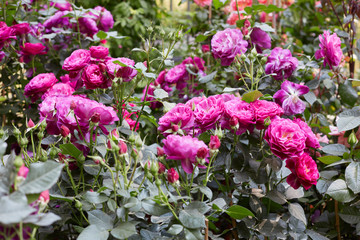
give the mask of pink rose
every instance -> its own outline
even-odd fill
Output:
[[[113,58],[115,59],[108,60],[106,63],[106,69],[109,75],[113,77],[118,77],[123,79],[123,81],[128,82],[132,80],[137,75],[137,71],[136,70],[132,68],[135,64],[136,63],[132,60],[127,58]],[[128,66],[122,66],[118,64],[114,63],[114,61],[118,61]]]
[[[47,53],[45,49],[46,47],[40,43],[34,43],[36,44],[30,43],[25,43],[24,46],[20,46],[20,48],[23,54],[26,55],[42,55]]]
[[[219,137],[216,135],[212,135],[210,138],[209,147],[211,150],[215,150],[220,148],[221,143]]]
[[[208,44],[204,44],[203,46],[202,44],[202,52],[205,53],[209,52],[210,50],[210,46]]]
[[[186,70],[186,66],[184,64],[180,64],[170,69],[167,73],[165,77],[165,81],[170,84],[173,84],[178,82],[184,78],[187,72]]]
[[[19,168],[17,175],[19,177],[21,177],[25,179],[27,177],[29,170],[24,164]]]
[[[180,130],[182,131],[181,135],[186,134],[187,134],[193,129],[194,125],[194,116],[193,112],[191,108],[185,105],[180,103],[181,104],[178,104],[168,112],[162,117],[159,120],[159,125],[158,130],[165,136],[170,135],[168,134],[176,133]]]
[[[41,192],[39,196],[38,201],[44,204],[47,204],[50,200],[49,192],[50,191],[46,190],[42,192]]]
[[[168,182],[172,184],[176,183],[179,179],[179,175],[175,169],[174,168],[170,168],[167,173],[167,178]]]
[[[212,5],[212,0],[194,0],[194,1],[197,5],[201,7],[210,6]]]
[[[289,158],[296,156],[300,156],[304,151],[306,147],[306,143],[307,137],[298,124],[294,123],[291,119],[287,119],[278,118],[273,120],[266,130],[264,138],[269,145],[272,152],[277,156],[283,160]]]
[[[297,124],[298,124],[301,129],[304,133],[306,137],[306,145],[307,147],[316,148],[314,149],[320,148],[320,145],[317,138],[308,125],[308,124],[303,121],[299,118],[297,118],[292,121]]]
[[[317,179],[319,179],[319,174],[316,163],[315,162],[308,154],[304,153],[302,155],[293,157],[286,160],[286,167],[290,169],[292,173],[287,177],[287,183],[295,189],[297,189],[302,185],[306,191],[307,190],[313,185],[317,185]]]
[[[164,145],[163,149],[168,159],[176,160],[180,160],[184,171],[190,174],[193,172],[193,164],[195,164],[197,160],[196,159],[197,153],[200,148],[204,148],[208,150],[208,148],[204,142],[190,136],[170,135],[165,139],[163,141]],[[199,166],[202,167],[204,166]]]
[[[90,64],[86,66],[82,74],[82,79],[85,85],[86,89],[90,89],[105,88],[109,87],[111,85],[111,81],[108,80],[103,74],[100,69],[98,65],[94,64]]]
[[[101,59],[105,59],[109,54],[109,49],[105,47],[101,46],[93,46],[89,48],[92,59],[93,58]]]
[[[79,25],[79,29],[81,33],[86,34],[91,37],[99,31],[99,30],[96,24],[96,21],[90,17],[82,17],[78,19]]]
[[[67,58],[66,58],[62,67],[62,69],[66,70],[67,71],[77,71],[83,69],[86,65],[90,63],[90,51],[81,49],[77,50],[76,50]]]
[[[264,123],[265,119],[269,118],[271,121],[274,117],[278,116],[282,116],[284,112],[282,108],[277,104],[276,103],[264,100],[257,100],[253,102],[252,101],[251,106],[254,108],[256,121],[256,126],[259,130],[264,128]]]
[[[74,88],[72,88],[69,84],[65,83],[57,83],[50,88],[47,91],[41,98],[44,100],[46,98],[50,96],[68,96],[75,92]]]
[[[215,125],[221,118],[224,111],[224,103],[222,99],[215,96],[213,96],[204,99],[198,103],[195,107],[194,113],[195,119],[196,124],[204,131],[211,129],[216,126]]]
[[[114,23],[113,17],[111,13],[103,7],[99,6],[98,6],[94,8],[98,13],[99,14],[95,15],[97,17],[98,27],[99,29],[104,31],[107,32],[113,27]]]
[[[16,35],[19,35],[26,34],[30,32],[30,28],[29,23],[19,23],[21,24],[17,24],[10,27],[14,30],[14,34]]]
[[[44,73],[38,75],[32,79],[30,81],[25,87],[24,90],[24,95],[30,98],[33,102],[37,100],[39,98],[50,88],[58,81],[53,73]]]

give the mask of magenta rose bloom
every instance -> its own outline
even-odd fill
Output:
[[[212,0],[194,0],[194,1],[197,5],[201,7],[210,6],[212,5]]]
[[[108,107],[100,103],[93,100],[86,99],[82,99],[77,102],[74,111],[78,119],[80,126],[85,129],[89,128],[89,120],[90,120],[98,124],[99,128],[106,134],[110,134],[105,127],[105,125],[110,125],[114,123],[119,120],[116,113],[112,107]]]
[[[41,98],[44,100],[46,98],[50,96],[68,96],[72,95],[75,91],[73,87],[66,83],[57,83],[50,88],[47,91]]]
[[[56,2],[54,5],[55,7],[61,11],[72,11],[71,3],[70,3],[66,1],[67,2]],[[52,2],[51,5],[53,4]]]
[[[66,27],[70,25],[69,18],[67,17],[62,17],[68,14],[68,11],[58,11],[52,16],[46,20],[43,24],[44,27],[49,30],[53,27],[57,27],[62,28]]]
[[[30,27],[29,23],[19,23],[21,24],[17,24],[10,27],[13,29],[15,35],[19,35],[26,34],[30,32]]]
[[[97,28],[96,22],[93,18],[89,17],[82,17],[78,19],[79,25],[79,29],[81,33],[86,34],[91,37],[99,31],[98,26]]]
[[[321,147],[318,141],[318,139],[306,122],[302,121],[300,118],[296,118],[292,121],[295,123],[299,126],[304,133],[306,137],[306,146],[309,147],[314,148],[316,149]]]
[[[291,51],[287,49],[283,49],[279,47],[275,47],[272,51],[269,57],[268,58],[267,63],[265,67],[265,73],[268,74],[277,74],[272,76],[276,80],[283,80],[289,78],[298,66],[298,62],[297,58],[293,57],[292,56]]]
[[[82,74],[82,79],[85,85],[86,89],[87,89],[108,88],[111,84],[111,81],[108,81],[108,80],[103,74],[101,71],[99,66],[95,64],[90,64],[86,66]]]
[[[315,52],[315,58],[317,59],[324,58],[324,65],[325,67],[327,63],[331,69],[334,67],[339,66],[343,57],[343,53],[341,47],[341,41],[339,37],[338,37],[336,33],[331,34],[330,36],[330,31],[324,31],[323,35],[319,35],[320,44],[319,45],[320,49]]]
[[[72,52],[70,56],[64,60],[64,65],[63,63],[62,69],[66,70],[67,71],[78,71],[82,69],[88,64],[90,63],[90,51],[81,49],[80,49]]]
[[[25,87],[24,90],[24,95],[30,98],[33,102],[37,100],[39,98],[50,88],[55,84],[58,80],[53,73],[44,73],[38,75],[32,79],[30,81]]]
[[[187,72],[186,70],[186,66],[184,64],[180,64],[170,69],[165,76],[165,81],[170,84],[173,84],[178,82],[182,80],[185,76]]]
[[[107,61],[106,64],[106,69],[109,75],[113,77],[117,76],[115,77],[121,78],[124,80],[122,81],[128,82],[132,80],[137,74],[137,70],[136,70],[132,68],[135,64],[136,63],[132,60],[127,58],[114,58],[112,59]],[[128,66],[130,67],[125,67],[121,66],[118,64],[114,63],[114,61],[118,61]]]
[[[308,154],[304,153],[302,155],[293,157],[286,160],[286,167],[291,170],[292,173],[287,177],[287,183],[295,189],[297,189],[302,185],[306,191],[307,190],[313,185],[316,185],[318,180],[320,176],[317,167],[316,163]]]
[[[182,135],[187,134],[193,129],[194,125],[194,115],[192,110],[190,107],[180,103],[181,104],[178,104],[168,112],[162,117],[159,120],[159,125],[158,129],[165,137],[170,134],[175,133],[179,133]],[[181,132],[178,131],[183,131]]]
[[[46,127],[47,133],[48,133],[52,135],[56,135],[60,134],[59,128],[57,126],[57,120],[55,106],[57,103],[61,103],[62,98],[57,96],[50,96],[46,98],[40,103],[38,108],[40,116],[40,121],[42,121],[46,118],[47,128]]]
[[[222,31],[217,32],[213,37],[211,41],[212,53],[215,59],[220,58],[222,66],[229,66],[234,60],[237,54],[242,54],[246,52],[248,44],[247,41],[243,40],[243,35],[239,29],[229,29],[229,28]]]
[[[240,99],[236,97],[232,94],[229,94],[225,93],[223,94],[215,95],[215,97],[220,98],[222,98],[224,102],[225,103],[229,101],[238,99]]]
[[[14,29],[11,29],[13,28],[7,26],[5,22],[0,22],[0,48],[1,50],[5,43],[12,39],[16,39],[15,32],[14,34]]]
[[[163,141],[164,146],[163,148],[166,155],[168,159],[176,160],[180,160],[184,171],[190,175],[193,171],[193,164],[197,163],[196,159],[197,153],[200,148],[208,149],[207,145],[204,142],[190,136],[170,135],[165,139]]]
[[[195,105],[194,115],[195,117],[195,122],[197,126],[199,126],[200,129],[204,131],[214,128],[216,123],[220,120],[223,114],[224,110],[224,103],[222,99],[214,96],[211,96],[211,97],[203,99]]]
[[[253,28],[253,29],[250,35],[251,42],[254,46],[255,45],[257,52],[262,53],[262,49],[270,49],[271,47],[271,39],[269,35],[264,31],[259,28]]]
[[[95,16],[99,19],[97,21],[98,23],[98,27],[99,29],[104,31],[107,32],[113,27],[114,23],[113,17],[111,13],[103,7],[99,6],[98,6],[93,9],[97,11],[98,11],[98,15]]]
[[[277,156],[283,160],[289,158],[301,155],[304,151],[306,147],[306,140],[307,138],[305,134],[301,129],[298,124],[294,123],[291,119],[286,119],[278,118],[273,120],[266,130],[264,138],[269,145],[272,152]]]
[[[189,100],[184,104],[188,106],[192,109],[193,110],[194,110],[197,104],[203,100],[207,98],[204,96],[200,96],[202,97],[195,97]]]
[[[20,46],[20,47],[22,54],[27,55],[42,55],[47,53],[45,49],[46,47],[40,43],[34,43],[36,44],[30,43],[25,43],[24,46]]]
[[[274,95],[273,98],[277,104],[278,104],[283,108],[284,112],[284,114],[288,116],[303,113],[306,107],[306,104],[299,97],[309,92],[309,88],[307,86],[294,83],[291,82],[287,80],[283,82],[281,86],[281,90],[277,91]]]
[[[90,53],[92,58],[101,59],[105,59],[109,54],[109,49],[105,47],[101,46],[94,46],[90,47]]]
[[[277,116],[282,116],[284,112],[282,108],[276,103],[264,100],[257,100],[251,103],[252,108],[253,107],[255,115],[257,129],[263,129],[264,127],[264,122],[267,118],[271,120]]]
[[[237,99],[232,100],[225,102],[224,107],[224,112],[223,117],[221,120],[221,126],[222,128],[231,129],[231,127],[230,120],[234,121],[234,117],[236,119],[239,125],[239,127],[236,133],[237,134],[239,135],[243,133],[248,129],[252,127],[255,122],[255,117],[254,110],[249,103],[248,103],[237,98]]]

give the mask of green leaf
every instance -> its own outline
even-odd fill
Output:
[[[154,202],[152,199],[148,198],[143,200],[142,200],[141,204],[147,214],[151,215],[160,216],[170,211],[169,210],[167,207],[165,207],[161,206]]]
[[[10,199],[10,197],[9,196],[5,196],[0,199],[0,223],[7,225],[9,224],[13,224],[21,222],[21,221],[32,213],[36,211],[37,210],[33,208],[28,205],[26,201],[16,200]]]
[[[169,228],[168,233],[169,233],[173,235],[177,235],[181,233],[180,232],[183,230],[183,226],[178,224],[174,224]]]
[[[352,86],[345,83],[344,84],[340,84],[339,88],[339,92],[342,102],[343,102],[350,105],[350,106],[354,106],[358,98],[358,96],[357,92]]]
[[[205,227],[205,216],[195,209],[190,209],[192,210],[184,210],[180,211],[179,215],[179,219],[182,224],[187,228],[194,229],[198,228]]]
[[[344,203],[352,201],[356,196],[348,189],[345,181],[341,179],[338,179],[332,183],[329,187],[327,191],[327,194],[334,198],[336,200],[340,202],[344,202]]]
[[[136,227],[136,223],[130,222],[123,222],[119,224],[111,231],[111,235],[117,239],[124,239],[128,238],[133,235],[137,234]]]
[[[242,99],[242,100],[247,102],[248,103],[254,102],[255,101],[262,96],[264,95],[259,91],[257,90],[243,94]]]
[[[107,38],[107,33],[103,32],[105,31],[100,30],[96,35],[98,37],[102,40],[103,40]]]
[[[41,213],[33,215],[28,216],[27,218],[22,221],[25,223],[30,223],[39,226],[47,226],[51,225],[55,222],[61,220],[61,218],[53,213],[49,212],[51,213]]]
[[[345,171],[345,176],[346,182],[349,188],[356,194],[360,192],[360,162],[351,162],[347,167]]]
[[[306,226],[307,225],[307,221],[304,210],[300,204],[298,203],[289,203],[289,208],[288,208],[291,215],[303,222]]]
[[[78,237],[77,240],[107,240],[109,235],[109,232],[105,230],[101,230],[95,225],[90,225],[84,229]]]
[[[186,229],[185,227],[184,231],[185,235],[185,239],[188,240],[203,240],[204,238],[205,237],[201,234],[200,229]]]
[[[59,146],[62,151],[62,154],[67,155],[69,155],[73,157],[78,160],[79,160],[81,156],[83,156],[82,150],[81,152],[76,146],[71,143],[67,143],[69,144],[63,144]]]
[[[95,204],[99,204],[104,202],[108,200],[108,197],[102,194],[96,192],[92,192],[88,191],[83,195],[84,199],[91,203]]]
[[[220,0],[213,0],[213,4],[216,10],[224,6],[227,2],[228,1]]]
[[[336,122],[338,129],[339,132],[344,131],[350,130],[355,128],[359,126],[360,124],[360,107],[355,107],[349,110],[345,110],[344,112],[340,113]]]
[[[199,35],[195,38],[195,42],[202,42],[204,41],[209,37],[201,34]]]
[[[91,225],[96,225],[99,229],[104,230],[110,230],[113,228],[114,220],[108,215],[104,212],[100,210],[94,210],[92,211],[88,211],[88,219]]]
[[[315,95],[312,91],[309,91],[308,93],[304,95],[305,100],[311,105],[312,105],[316,102],[317,98]]]
[[[199,81],[201,83],[206,83],[212,81],[215,77],[217,73],[217,71],[215,71],[205,76],[200,78]]]
[[[192,202],[188,205],[185,208],[185,210],[189,211],[196,210],[200,212],[201,214],[205,214],[207,212],[211,209],[206,203],[198,201],[194,201]]]
[[[323,151],[325,153],[338,156],[344,156],[342,155],[346,152],[348,153],[350,152],[348,148],[341,144],[330,144],[325,146],[320,150]]]
[[[274,30],[272,27],[265,23],[260,23],[256,22],[254,25],[254,27],[260,28],[262,31],[267,32],[275,32],[275,28]]]
[[[157,99],[161,99],[168,98],[169,96],[168,92],[164,91],[166,90],[160,89],[155,89],[154,92],[154,97]]]
[[[319,157],[318,160],[320,160],[322,163],[327,164],[331,164],[338,161],[342,159],[341,157],[335,156],[321,156],[323,157]]]
[[[339,214],[339,215],[342,219],[343,220],[347,223],[351,224],[355,224],[360,222],[360,210],[356,207],[344,206],[344,207]]]
[[[235,219],[241,220],[242,219],[249,216],[255,217],[253,213],[249,210],[248,209],[238,205],[234,205],[230,207],[225,211],[225,212],[230,216]]]
[[[51,188],[56,182],[60,176],[63,165],[53,161],[49,161],[42,163],[34,163],[30,165],[29,173],[27,177],[23,183],[19,187],[20,191],[26,194],[31,194],[40,193]]]

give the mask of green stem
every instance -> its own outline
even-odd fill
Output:
[[[213,161],[216,157],[218,153],[216,152],[210,159],[207,169],[205,178],[203,182],[205,184],[202,186],[206,186],[208,182],[208,177],[211,167],[211,165]],[[202,195],[201,201],[205,200],[204,199],[204,192]]]
[[[67,164],[66,167],[65,166],[68,175],[70,179],[70,181],[72,185],[72,187],[76,195],[78,195],[78,190],[76,186],[70,170],[69,171],[69,167]]]
[[[36,154],[34,140],[33,136],[33,132],[31,129],[30,133],[32,146],[33,154],[33,160],[36,161]]]
[[[112,180],[113,181],[114,195],[114,200],[116,204],[116,208],[117,206],[117,196],[116,185],[116,181],[115,181],[113,172],[111,168],[106,164],[103,165],[110,171]]]
[[[138,161],[138,157],[136,157],[135,160],[131,176],[128,184],[128,188],[129,188],[132,182],[136,169],[136,168]]]

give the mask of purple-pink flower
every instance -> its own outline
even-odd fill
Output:
[[[170,69],[165,76],[165,81],[170,84],[173,84],[178,82],[184,78],[187,72],[186,70],[186,66],[184,64],[180,64]]]
[[[181,133],[181,135],[187,134],[193,129],[194,125],[194,115],[192,109],[188,106],[182,103],[178,104],[168,112],[165,115],[159,119],[159,125],[158,130],[165,136],[166,136],[173,133]]]
[[[106,78],[103,74],[99,66],[95,64],[90,64],[86,66],[82,74],[82,79],[85,85],[86,89],[87,89],[108,88],[111,84],[111,81],[108,81],[111,79]]]
[[[289,158],[301,155],[304,151],[306,147],[306,140],[307,138],[305,134],[301,129],[298,124],[289,119],[278,118],[273,120],[266,130],[264,138],[269,145],[272,152],[277,156],[283,160]]]
[[[277,116],[282,116],[284,112],[282,108],[276,103],[264,100],[257,100],[251,103],[252,108],[253,107],[255,115],[257,129],[263,129],[264,127],[264,121],[267,119],[271,120],[275,118]]]
[[[89,35],[91,37],[99,31],[98,27],[97,26],[96,22],[93,18],[89,17],[82,17],[78,19],[79,26],[79,30],[81,33]]]
[[[68,96],[72,95],[75,91],[73,87],[66,83],[64,83],[60,82],[62,83],[57,83],[47,90],[41,98],[44,100],[46,98],[50,96]]]
[[[90,63],[90,51],[82,49],[80,49],[72,52],[70,56],[64,60],[64,65],[63,63],[62,69],[66,70],[67,71],[78,71],[82,69],[88,64]]]
[[[247,49],[248,43],[247,41],[243,40],[243,35],[239,29],[229,29],[229,28],[222,31],[217,32],[213,37],[211,41],[212,53],[215,59],[220,58],[222,66],[229,66],[234,60],[237,54],[241,54],[245,53]]]
[[[163,148],[166,155],[168,159],[176,160],[180,160],[184,171],[190,174],[193,172],[193,164],[196,164],[197,160],[196,159],[197,153],[199,149],[203,148],[208,150],[207,146],[204,142],[190,136],[170,135],[165,139],[163,141],[164,146]],[[200,168],[204,166],[199,165]]]
[[[136,63],[132,60],[127,58],[122,57],[124,58],[115,58],[107,61],[106,64],[106,69],[109,75],[113,77],[117,77],[122,78],[123,81],[128,82],[132,80],[137,74],[137,70],[136,70],[132,68],[135,64]],[[114,61],[118,61],[128,66],[122,66],[116,63],[114,63]]]
[[[262,51],[262,49],[270,49],[271,47],[271,39],[269,35],[264,31],[259,28],[255,27],[250,34],[251,44],[255,45],[257,52],[261,53]]]
[[[223,99],[215,96],[212,96],[208,98],[205,98],[196,104],[195,105],[194,113],[196,126],[197,125],[202,131],[205,131],[214,128],[216,124],[221,118],[223,114],[224,110],[224,103]]]
[[[283,82],[281,86],[281,90],[277,91],[274,95],[273,98],[277,104],[278,104],[283,108],[284,112],[284,114],[288,116],[296,114],[300,114],[304,112],[306,105],[299,97],[309,92],[309,88],[307,86],[294,83],[287,80]]]
[[[113,27],[114,23],[113,17],[111,13],[103,7],[99,6],[98,6],[93,9],[99,13],[97,14],[96,15],[98,24],[98,28],[103,31],[107,32]]]
[[[319,45],[320,49],[315,52],[315,58],[317,59],[324,58],[324,65],[325,67],[327,63],[331,69],[334,67],[339,66],[343,57],[343,53],[341,49],[341,41],[339,37],[338,37],[336,33],[331,34],[330,36],[330,31],[324,31],[323,35],[319,35],[320,44]]]
[[[296,118],[292,121],[295,123],[299,126],[304,133],[306,137],[306,145],[309,149],[309,147],[314,148],[316,149],[321,147],[319,143],[318,139],[306,122],[302,121],[300,118]]]
[[[101,59],[105,59],[109,54],[109,49],[105,47],[101,46],[93,46],[88,50],[90,50],[90,54],[92,58]]]
[[[276,74],[272,76],[276,80],[283,80],[289,78],[298,66],[298,62],[297,58],[293,57],[292,56],[291,51],[287,49],[283,49],[279,47],[275,47],[272,51],[269,57],[268,58],[267,63],[265,67],[265,73],[268,74]]]
[[[33,102],[35,101],[39,98],[50,88],[55,84],[58,80],[54,74],[52,73],[44,73],[38,75],[32,79],[30,81],[25,87],[24,90],[24,95],[30,98]]]
[[[287,183],[295,189],[297,189],[302,185],[306,191],[307,190],[313,185],[316,185],[318,180],[320,176],[317,167],[316,162],[306,153],[301,154],[303,155],[293,157],[286,160],[286,167],[292,172],[287,178]]]

